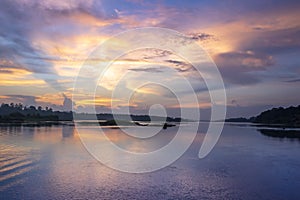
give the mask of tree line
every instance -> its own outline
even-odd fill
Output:
[[[287,108],[280,107],[278,108],[273,108],[263,112],[256,116],[249,118],[234,118],[226,119],[226,122],[248,122],[264,124],[274,124],[291,126],[300,127],[300,105],[296,106],[298,107],[291,106]]]
[[[24,106],[24,105],[20,103],[16,104],[12,103],[8,104],[2,103],[0,107],[0,122],[14,122],[35,121],[55,121],[66,120],[68,121],[73,119],[73,116],[72,112],[53,111],[53,109],[48,107],[43,108],[42,106],[34,107],[36,106]]]
[[[269,110],[263,112],[259,115],[254,118],[253,122],[256,123],[278,124],[295,125],[300,125],[300,105],[296,107],[293,106],[286,108],[281,107],[277,108],[273,108]]]

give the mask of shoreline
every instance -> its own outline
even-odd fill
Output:
[[[91,120],[69,121],[65,121],[61,120],[63,121],[35,121],[13,122],[0,122],[0,127],[7,126],[33,126],[31,127],[38,126],[75,126],[75,122],[76,123],[80,125],[89,125],[112,126],[139,126],[143,127],[152,126],[163,126],[165,122],[168,125],[175,126],[180,124],[181,122],[178,123],[172,122],[155,121],[153,122],[137,121],[133,121],[111,120]],[[225,120],[224,124],[230,125],[243,126],[249,126],[253,127],[264,128],[264,127],[277,129],[281,130],[290,129],[299,129],[300,125],[278,124],[255,123],[251,122],[226,122]],[[211,123],[210,121],[199,121],[199,123]],[[212,121],[212,123],[220,123],[222,121]],[[189,123],[187,122],[182,122],[183,123]]]
[[[15,122],[0,122],[0,127],[38,127],[59,126],[75,126],[76,124],[82,126],[93,126],[97,125],[105,127],[111,127],[130,126],[147,127],[147,126],[151,127],[155,126],[170,127],[177,126],[178,123],[172,122],[167,122],[157,121],[153,122],[137,121],[132,121],[112,120],[97,120],[93,121],[89,120],[82,120],[78,121],[35,121]]]

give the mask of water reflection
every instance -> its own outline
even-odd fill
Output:
[[[275,138],[283,139],[285,138],[293,141],[293,140],[297,139],[300,143],[300,131],[298,130],[293,130],[275,129],[257,129],[262,135]]]
[[[37,166],[37,162],[39,158],[32,149],[12,144],[5,144],[1,143],[0,156],[0,192],[5,190],[11,187],[21,184],[25,181],[27,177]]]
[[[279,142],[256,134],[257,127],[248,127],[226,126],[219,142],[209,156],[204,159],[198,159],[198,153],[204,134],[199,133],[188,151],[178,160],[168,167],[154,173],[140,174],[127,174],[112,170],[94,159],[84,148],[74,127],[70,126],[54,126],[50,127],[0,127],[0,199],[85,199],[247,199],[299,199],[300,161],[299,142]],[[174,136],[175,128],[171,127],[151,139],[136,140],[116,129],[109,129],[105,130],[106,135],[115,143],[125,149],[140,152],[148,152],[167,144]],[[78,127],[83,129],[85,137],[90,137],[92,141],[98,135],[94,127]],[[143,133],[143,128],[127,128],[136,133]],[[101,150],[105,152],[105,146],[100,142],[94,145],[101,145]],[[270,136],[269,131],[258,130],[263,134]],[[286,136],[281,139],[285,140],[292,136]]]
[[[70,138],[74,136],[74,127],[72,126],[63,126],[62,129],[62,137],[65,138]]]
[[[23,133],[22,129],[24,128],[21,126],[0,126],[0,135],[6,135],[8,134],[19,135]]]

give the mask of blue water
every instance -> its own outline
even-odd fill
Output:
[[[225,125],[221,138],[211,153],[205,159],[198,159],[198,154],[207,124],[202,124],[194,142],[184,155],[174,163],[167,167],[155,172],[143,174],[129,174],[110,169],[93,158],[83,146],[75,129],[71,126],[33,127],[0,127],[0,199],[6,200],[13,199],[271,199],[300,199],[300,139],[293,139],[269,137],[260,133],[256,127],[245,126]],[[107,134],[122,147],[126,147],[129,143],[132,149],[139,151],[152,150],[171,140],[176,130],[176,126],[168,129],[146,144],[146,141],[133,143],[117,129],[107,129]],[[94,127],[80,127],[88,134],[93,134]],[[144,130],[129,127],[128,129],[133,131]]]

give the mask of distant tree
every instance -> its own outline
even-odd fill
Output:
[[[36,109],[36,107],[34,106],[30,106],[29,109],[35,111]]]
[[[15,107],[20,111],[21,110],[23,110],[23,106],[20,102],[18,105],[17,103]]]
[[[256,117],[255,116],[254,122],[257,123],[276,124],[283,124],[296,125],[300,125],[300,107],[294,107],[292,106],[288,108],[278,107],[280,108],[273,108],[273,109],[262,112],[261,114]]]

